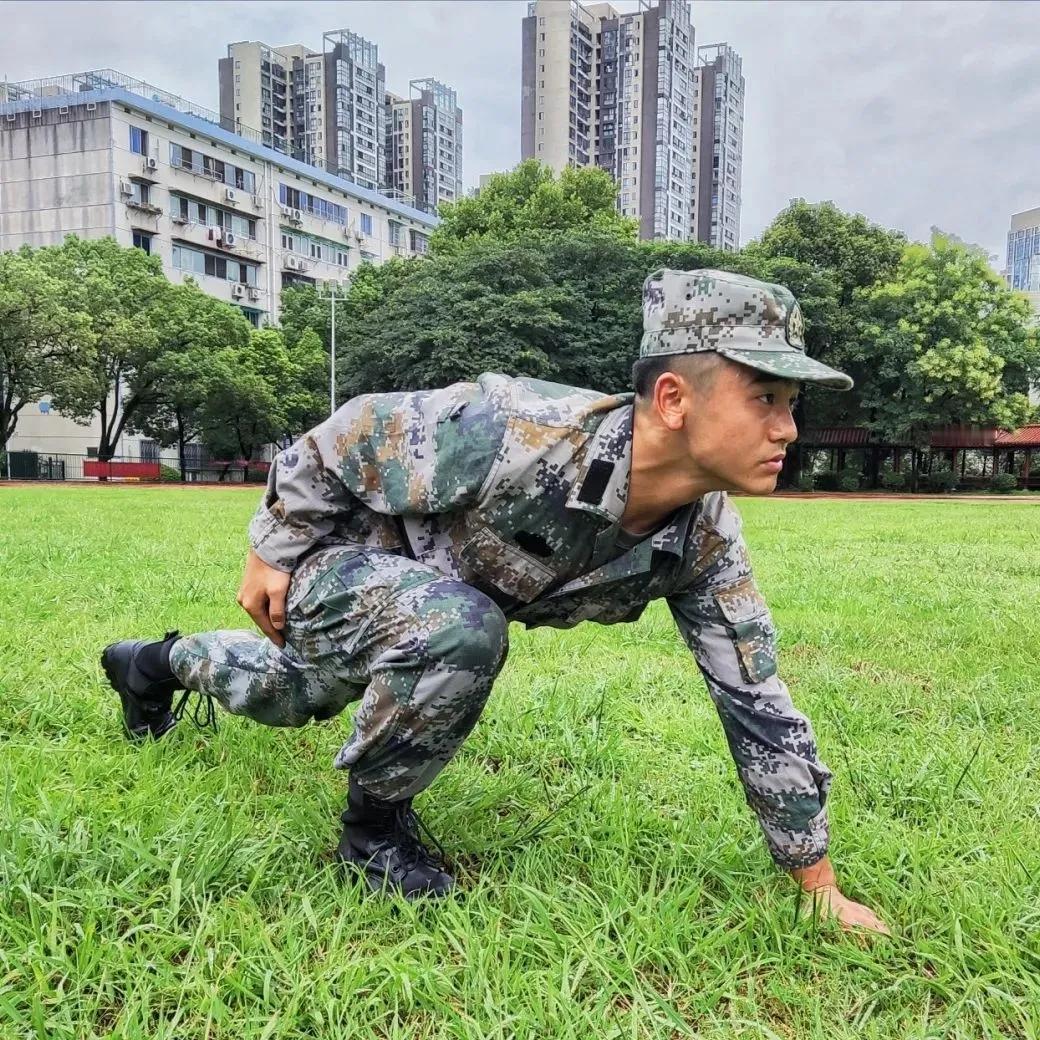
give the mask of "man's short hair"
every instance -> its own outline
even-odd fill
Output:
[[[721,367],[725,364],[738,364],[713,351],[695,353],[652,356],[638,359],[632,368],[632,384],[639,404],[646,404],[651,398],[657,380],[664,372],[672,372],[682,376],[702,395],[711,391]],[[750,377],[751,384],[773,382],[784,378],[745,366],[741,366]]]
[[[632,371],[632,382],[637,399],[644,403],[649,400],[659,377],[666,372],[673,372],[683,377],[702,394],[710,391],[722,361],[721,355],[711,351],[688,354],[658,355],[639,359],[634,363]]]

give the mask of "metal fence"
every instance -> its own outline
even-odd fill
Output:
[[[223,460],[189,460],[182,469],[178,460],[119,456],[103,462],[92,456],[28,451],[13,451],[6,454],[0,453],[0,480],[25,481],[57,481],[131,483],[174,483],[261,484],[266,482],[270,463],[265,461]]]

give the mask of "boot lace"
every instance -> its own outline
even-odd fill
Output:
[[[215,734],[218,730],[216,711],[212,698],[208,695],[199,693],[198,698],[192,705],[189,712],[189,704],[193,691],[189,690],[184,690],[176,705],[172,708],[172,714],[175,720],[179,723],[183,718],[187,714],[198,730],[212,729]]]
[[[402,866],[407,870],[415,869],[420,863],[440,868],[446,858],[444,849],[418,816],[409,802],[405,802],[394,808],[390,832],[390,838],[399,849]],[[421,840],[420,833],[436,848],[439,858],[435,857]]]

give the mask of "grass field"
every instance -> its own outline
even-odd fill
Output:
[[[793,884],[772,867],[737,782],[711,702],[663,607],[655,604],[638,625],[512,632],[512,656],[472,740],[418,805],[463,879],[463,898],[435,906],[405,906],[364,897],[329,864],[345,783],[329,764],[350,723],[346,717],[300,730],[271,730],[225,715],[216,737],[184,726],[162,743],[136,750],[124,743],[96,658],[112,638],[243,625],[234,598],[255,491],[39,488],[0,489],[0,1038],[45,1038],[578,1037],[1035,1037],[1040,1035],[1040,507],[1020,502],[943,503],[757,500],[740,503],[757,573],[781,630],[781,673],[814,723],[825,759],[837,775],[831,798],[835,863],[850,895],[877,907],[896,935],[867,943],[797,917]]]

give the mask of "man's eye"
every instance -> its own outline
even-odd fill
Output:
[[[766,394],[760,395],[758,399],[761,400],[768,405],[773,405],[775,398],[775,393],[768,393]]]

